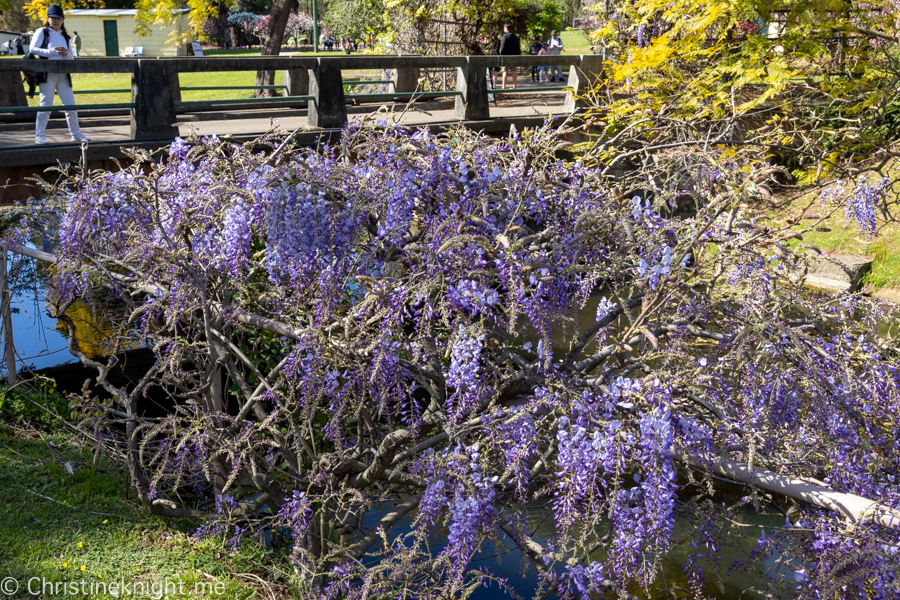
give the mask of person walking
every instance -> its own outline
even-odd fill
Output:
[[[551,32],[551,38],[549,41],[549,49],[552,56],[559,56],[564,46],[562,40],[558,37],[556,29]],[[563,73],[561,65],[553,65],[551,68],[551,74],[553,83],[557,81],[557,71],[558,75],[559,81],[563,81]]]
[[[74,49],[74,54],[75,58],[81,57],[81,47],[82,41],[77,31],[75,31],[72,38],[71,42]]]
[[[16,54],[20,56],[22,56],[25,54],[23,45],[23,41],[21,36],[17,36],[16,41],[15,39]]]
[[[521,46],[519,38],[513,31],[513,25],[507,22],[504,26],[504,34],[501,40],[498,54],[502,56],[516,56],[521,55]],[[517,85],[517,71],[515,67],[501,66],[502,80],[502,89],[506,88],[508,72],[512,72],[513,82],[512,88],[515,89]]]
[[[529,50],[529,54],[535,56],[539,54],[542,48],[542,44],[539,36],[534,36]],[[531,67],[531,76],[532,82],[537,82],[539,77],[540,68],[536,65]]]
[[[64,27],[64,10],[58,5],[50,5],[47,10],[47,18],[42,28],[35,32],[29,52],[43,59],[56,60],[70,60],[74,58],[70,49],[70,38]],[[63,105],[75,105],[75,100],[69,73],[42,73],[39,80],[40,98],[40,107],[53,106],[54,94],[58,94]],[[83,142],[91,141],[81,131],[78,123],[77,112],[73,110],[66,110],[65,114],[72,141]],[[35,143],[40,144],[47,144],[45,132],[49,117],[49,111],[37,112]]]

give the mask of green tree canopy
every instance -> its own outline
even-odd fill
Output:
[[[562,28],[564,10],[563,6],[555,0],[543,0],[540,6],[540,10],[534,14],[529,18],[527,23],[528,33],[531,36],[547,36],[551,30]]]
[[[386,32],[388,20],[386,14],[386,7],[383,0],[334,0],[328,4],[328,9],[323,23],[339,38],[356,38],[380,34]]]

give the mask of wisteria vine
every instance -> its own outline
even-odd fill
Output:
[[[278,133],[244,146],[213,138],[177,140],[162,157],[136,153],[132,167],[66,180],[26,226],[57,233],[52,297],[61,314],[71,302],[110,292],[127,307],[119,333],[154,350],[157,365],[135,387],[113,390],[116,400],[83,424],[104,430],[125,447],[137,495],[157,513],[204,519],[198,535],[283,543],[304,591],[329,599],[464,597],[482,584],[511,588],[488,564],[470,562],[484,546],[516,547],[539,575],[538,597],[638,594],[661,581],[662,560],[677,544],[677,523],[688,523],[696,550],[682,565],[693,590],[701,594],[724,536],[745,535],[730,504],[739,470],[820,483],[823,491],[869,498],[886,515],[899,508],[900,385],[895,344],[869,324],[884,309],[862,297],[813,295],[796,284],[806,259],[740,211],[751,185],[746,165],[718,153],[679,155],[677,182],[647,189],[644,171],[614,177],[587,163],[557,159],[558,134],[546,128],[493,139],[460,128],[442,133],[396,127],[349,127],[337,145],[291,150]],[[787,503],[747,476],[744,500],[791,509],[790,527],[761,529],[751,561],[778,555],[791,565],[780,590],[805,597],[897,598],[897,529],[806,502]],[[848,215],[869,230],[880,183],[846,203]],[[533,507],[538,503],[552,510],[553,532],[534,538]],[[171,403],[165,415],[150,418],[141,409],[144,396],[157,391]],[[677,217],[672,206],[689,192],[698,209]],[[15,245],[28,236],[25,228],[6,240]]]

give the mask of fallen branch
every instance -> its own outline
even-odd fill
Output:
[[[900,512],[876,501],[852,494],[834,491],[793,477],[776,473],[763,469],[752,469],[746,464],[722,458],[712,462],[707,461],[695,455],[689,455],[677,450],[672,452],[674,459],[709,473],[718,475],[839,513],[856,522],[866,519],[883,527],[896,530],[900,529]]]

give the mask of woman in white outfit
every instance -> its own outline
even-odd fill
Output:
[[[47,20],[42,28],[36,31],[31,43],[30,52],[36,56],[51,60],[72,60],[74,57],[69,45],[69,37],[63,25],[64,15],[62,8],[58,5],[50,5],[47,12]],[[53,106],[54,93],[58,94],[63,105],[74,105],[75,101],[69,73],[46,73],[41,77],[46,79],[39,84],[41,106]],[[76,111],[69,109],[65,114],[72,141],[83,142],[91,141],[80,130]],[[45,135],[46,126],[49,120],[49,111],[38,112],[36,119],[36,144],[48,144]]]

